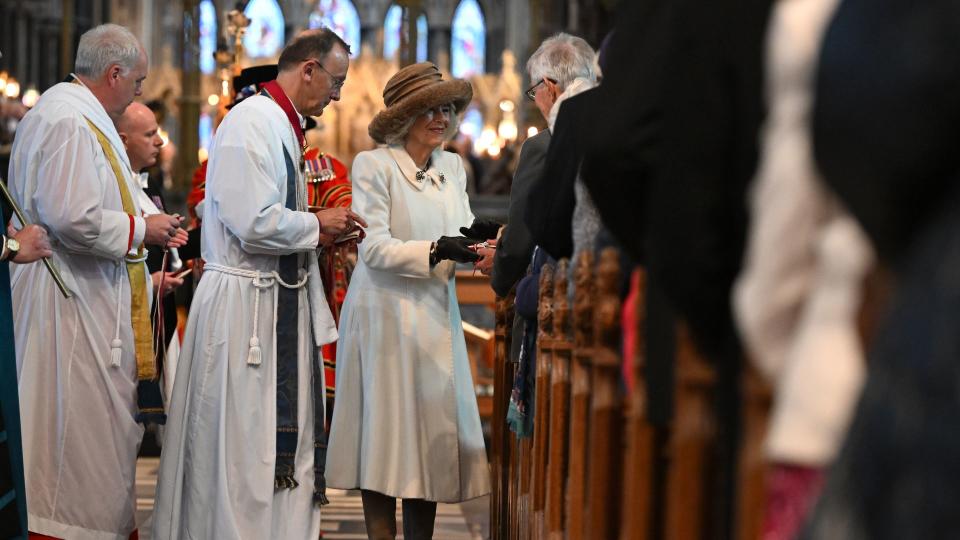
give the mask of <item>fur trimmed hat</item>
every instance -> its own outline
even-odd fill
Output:
[[[473,91],[469,82],[457,79],[443,80],[440,72],[436,65],[430,62],[421,62],[404,67],[390,78],[383,91],[383,98],[386,108],[378,113],[369,124],[368,133],[377,143],[384,143],[388,135],[402,128],[409,119],[434,107],[452,103],[458,112],[462,112],[472,99]]]

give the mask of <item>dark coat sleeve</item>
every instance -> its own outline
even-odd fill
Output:
[[[533,252],[534,244],[533,239],[523,217],[530,208],[536,205],[536,200],[529,197],[531,185],[539,178],[543,171],[550,139],[550,131],[544,131],[525,141],[522,147],[511,190],[508,220],[497,246],[491,280],[491,285],[498,296],[505,297],[509,291],[526,273]]]
[[[583,154],[581,138],[590,97],[596,90],[589,90],[565,100],[561,105],[548,147],[545,166],[541,175],[530,189],[530,200],[536,202],[528,206],[524,218],[534,242],[556,259],[571,256],[573,251],[572,230],[572,219],[575,203],[574,185]]]

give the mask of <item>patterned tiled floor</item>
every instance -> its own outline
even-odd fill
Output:
[[[438,540],[478,540],[488,537],[488,520],[487,511],[489,504],[488,496],[460,504],[442,504],[438,506],[434,538]],[[358,492],[330,489],[328,493],[331,503],[323,508],[321,528],[324,540],[366,539],[360,496]],[[139,526],[141,540],[150,540],[150,530],[159,458],[139,458],[137,469],[137,522]],[[402,517],[398,506],[398,529],[402,529]]]

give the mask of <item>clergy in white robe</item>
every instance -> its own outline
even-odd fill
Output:
[[[18,126],[10,163],[10,189],[28,218],[48,230],[54,254],[52,258],[73,297],[64,299],[42,263],[15,266],[11,280],[12,286],[28,506],[28,530],[57,538],[102,540],[125,539],[134,531],[136,457],[143,430],[136,420],[137,361],[131,311],[134,294],[149,300],[150,290],[143,279],[133,295],[127,261],[145,239],[173,234],[176,220],[165,216],[149,220],[142,218],[135,199],[126,211],[121,190],[128,196],[140,188],[125,174],[118,179],[115,170],[130,168],[113,121],[132,100],[146,74],[148,59],[134,36],[120,26],[106,25],[92,29],[81,38],[75,83],[59,83],[46,92]],[[117,58],[95,53],[110,44]]]
[[[319,347],[338,338],[334,321],[326,302],[316,256],[322,234],[342,234],[349,210],[339,209],[307,213],[301,151],[303,114],[319,114],[330,99],[337,99],[348,67],[348,47],[328,29],[299,34],[280,55],[278,79],[265,85],[269,92],[245,99],[226,116],[215,136],[208,163],[202,237],[203,276],[194,295],[176,375],[163,447],[152,533],[157,539],[317,539],[321,517],[318,502],[324,486],[317,484],[315,449],[317,417],[322,432],[322,409],[314,411],[318,381],[321,404],[323,393]],[[278,449],[278,382],[288,361],[277,350],[291,346],[295,355],[295,451],[291,451],[292,478],[283,478],[277,469],[282,454]],[[294,344],[278,339],[284,289],[294,292],[296,337]],[[294,255],[298,271],[292,280],[282,280],[283,266]]]

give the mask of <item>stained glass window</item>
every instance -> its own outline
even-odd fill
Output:
[[[209,150],[213,133],[213,119],[210,113],[206,112],[202,112],[198,123],[199,139],[199,148],[205,151]]]
[[[202,73],[207,74],[212,74],[215,69],[215,62],[214,53],[216,49],[217,41],[217,23],[216,8],[211,0],[204,0],[199,4],[200,12],[199,24],[200,44],[200,68]]]
[[[460,124],[459,129],[460,132],[474,141],[478,140],[483,129],[483,120],[482,115],[475,105],[470,105],[467,109]]]
[[[244,12],[251,22],[244,36],[243,41],[246,55],[251,58],[260,58],[276,56],[285,42],[284,19],[281,9],[276,0],[251,0]]]
[[[485,26],[484,17],[477,0],[462,0],[454,13],[452,29],[451,72],[454,77],[462,78],[477,74],[484,73],[485,55]]]
[[[417,20],[417,62],[423,62],[427,60],[428,21],[425,14],[421,14]]]
[[[356,8],[350,0],[319,0],[314,10],[309,17],[309,28],[328,27],[338,35],[351,47],[351,56],[356,57],[360,52],[361,45],[360,38],[360,20]]]
[[[402,8],[395,4],[388,9],[384,23],[384,58],[391,59],[396,55],[401,43],[402,21]],[[417,62],[427,61],[428,22],[425,14],[421,14],[417,19]]]

